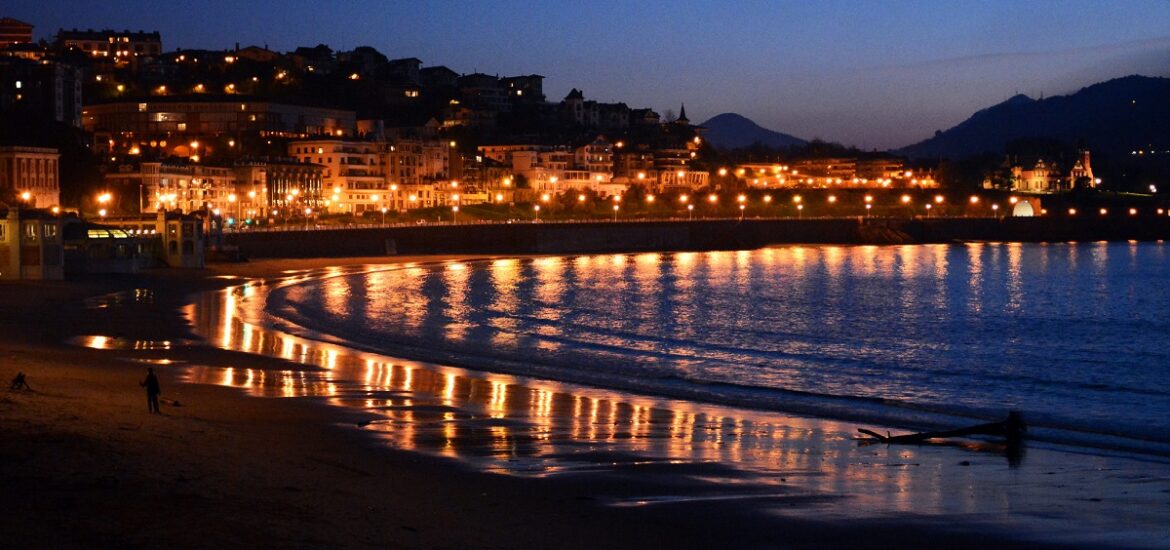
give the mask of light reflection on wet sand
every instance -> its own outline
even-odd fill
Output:
[[[485,471],[540,476],[623,471],[668,475],[675,486],[688,485],[680,494],[644,495],[616,502],[624,505],[732,498],[808,499],[823,517],[912,513],[917,515],[970,514],[973,521],[1005,522],[1022,510],[1064,525],[1078,513],[1073,503],[1088,490],[1126,501],[1126,507],[1152,505],[1146,518],[1126,517],[1138,526],[1166,517],[1168,504],[1150,492],[1130,495],[1127,487],[1087,474],[1106,460],[1076,467],[1040,461],[1052,473],[1043,479],[1025,469],[1010,469],[1003,457],[942,446],[858,446],[852,435],[857,425],[601,390],[575,385],[398,360],[346,348],[340,344],[304,339],[259,325],[268,289],[317,275],[300,272],[284,282],[268,285],[249,283],[222,292],[205,294],[187,312],[199,333],[221,348],[280,358],[306,366],[303,370],[190,367],[189,381],[240,388],[255,396],[317,398],[360,415],[359,424],[394,448],[452,458]],[[421,269],[411,266],[332,270],[324,276],[374,269]],[[1107,514],[1080,523],[1087,529],[1116,517]],[[562,262],[548,262],[542,276],[554,277]],[[467,277],[463,267],[447,267],[450,278]],[[628,261],[615,256],[574,261]],[[832,507],[836,498],[849,499],[849,507]],[[517,300],[516,293],[497,296],[500,301]],[[733,262],[736,255],[725,253],[716,260]],[[1154,478],[1156,487],[1165,487],[1166,479]]]

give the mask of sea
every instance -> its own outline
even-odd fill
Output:
[[[990,243],[893,246],[782,246],[743,251],[614,254],[431,262],[328,274],[271,289],[263,308],[271,323],[287,333],[344,343],[347,348],[469,369],[686,401],[922,430],[945,428],[1004,419],[1010,410],[1023,413],[1031,442],[1170,458],[1170,246],[1162,242],[1087,242],[1042,244]]]

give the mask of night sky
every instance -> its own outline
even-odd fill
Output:
[[[1170,1],[1102,1],[862,2],[850,1],[782,2],[500,1],[460,2],[379,0],[246,2],[211,1],[157,2],[8,0],[0,13],[35,25],[35,38],[48,38],[60,28],[106,28],[161,31],[165,51],[181,48],[224,49],[255,44],[281,51],[324,43],[337,50],[371,45],[391,58],[418,57],[424,66],[445,65],[460,73],[543,74],[547,98],[557,101],[575,86],[590,99],[675,111],[685,101],[689,118],[696,123],[723,112],[738,112],[769,128],[810,139],[815,137],[868,148],[893,148],[923,139],[1019,92],[1035,97],[1065,94],[1095,82],[1130,74],[1170,77]]]

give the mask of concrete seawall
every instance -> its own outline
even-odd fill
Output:
[[[431,225],[297,231],[259,231],[225,236],[227,244],[237,244],[242,255],[251,258],[291,258],[369,256],[404,254],[553,254],[570,253],[748,249],[775,244],[908,244],[980,241],[1031,242],[1154,240],[1170,238],[1170,217],[1089,217],[887,219],[875,218],[706,220],[684,221],[597,222]]]

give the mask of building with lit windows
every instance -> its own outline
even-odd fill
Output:
[[[236,177],[232,168],[213,166],[177,160],[164,162],[141,162],[137,166],[125,165],[115,172],[104,175],[105,188],[117,197],[113,199],[118,207],[112,214],[133,211],[124,197],[138,196],[137,208],[140,213],[154,213],[162,211],[195,212],[234,211],[235,203],[228,199],[236,193]]]
[[[390,186],[385,170],[384,153],[386,146],[383,142],[336,140],[310,140],[291,142],[288,146],[288,155],[301,162],[324,166],[322,181],[324,200],[329,202],[328,211],[358,214],[368,211],[378,211],[393,199],[389,196]]]
[[[58,280],[64,278],[64,248],[62,242],[62,219],[46,210],[36,209],[26,209],[10,206],[0,212],[0,280],[40,279],[47,280]]]
[[[25,208],[49,208],[60,205],[59,154],[56,149],[18,146],[0,146],[0,197],[9,197]]]
[[[196,101],[186,98],[173,100],[162,97],[148,101],[120,102],[88,105],[83,109],[82,126],[86,131],[94,133],[98,146],[109,146],[109,153],[126,153],[136,148],[157,147],[165,154],[186,157],[197,154],[190,145],[193,141],[208,147],[223,146],[245,137],[302,139],[322,135],[341,137],[353,135],[357,120],[353,111],[257,101],[226,101],[220,100]]]
[[[158,57],[162,52],[161,36],[159,32],[100,30],[60,29],[56,38],[56,45],[61,49],[75,49],[96,58],[112,59],[118,62],[132,60],[139,57]]]
[[[53,61],[36,61],[15,57],[0,57],[0,110],[19,110],[26,113],[35,112],[49,119],[80,127],[82,116],[82,72],[79,68]]]
[[[985,179],[984,188],[1000,188],[1021,193],[1048,194],[1069,191],[1081,186],[1087,188],[1095,188],[1099,184],[1092,171],[1090,151],[1081,148],[1071,162],[1062,162],[1041,157],[1022,158],[1018,157],[1009,157],[998,170]]]
[[[0,18],[0,46],[15,44],[27,44],[32,42],[33,25],[8,17]]]
[[[236,177],[237,212],[246,222],[256,219],[286,219],[304,215],[306,208],[311,212],[319,212],[324,206],[325,197],[323,183],[325,167],[288,158],[260,158],[237,161],[234,166]]]

